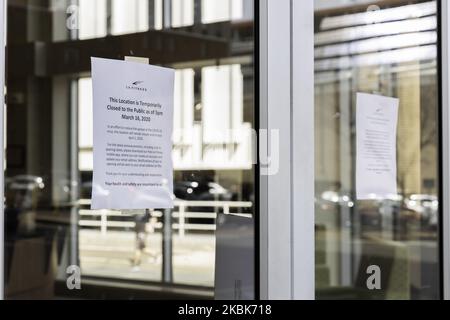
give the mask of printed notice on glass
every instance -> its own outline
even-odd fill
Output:
[[[357,93],[357,99],[356,122],[357,142],[356,183],[357,200],[382,199],[391,199],[397,195],[397,168],[396,149],[399,100],[394,98],[362,93]]]
[[[174,70],[165,68],[127,61],[92,58],[93,108],[93,150],[94,164],[91,209],[132,209],[173,208],[173,182],[172,147],[174,84]]]

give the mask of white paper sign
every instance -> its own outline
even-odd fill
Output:
[[[92,58],[94,158],[92,195],[91,209],[132,209],[173,208],[173,183],[172,144],[174,84],[174,71],[170,69],[127,61]]]
[[[356,121],[357,143],[356,180],[356,191],[358,200],[379,199],[389,199],[397,196],[397,165],[396,152],[397,130],[399,101],[398,99],[363,93],[358,93],[357,98]]]

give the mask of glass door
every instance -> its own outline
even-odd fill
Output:
[[[213,298],[216,286],[216,246],[216,232],[223,236],[232,215],[247,219],[248,234],[254,233],[255,201],[255,170],[253,166],[251,132],[255,127],[254,72],[254,6],[252,0],[78,0],[26,1],[8,0],[7,4],[6,123],[5,218],[5,291],[7,299],[35,298],[50,299],[71,297],[90,298]],[[91,210],[93,130],[90,61],[92,56],[120,60],[127,56],[147,57],[151,63],[176,69],[173,149],[175,209],[171,211],[157,210]],[[254,264],[248,264],[251,282],[234,284],[234,298],[254,298]],[[245,249],[253,257],[254,251],[253,236]],[[81,289],[70,278],[81,276]]]
[[[315,125],[316,153],[315,190],[316,298],[321,299],[436,299],[441,298],[440,237],[441,216],[440,131],[440,94],[438,50],[438,1],[374,1],[368,6],[365,1],[315,1]],[[394,180],[396,188],[389,197],[377,191],[387,188],[382,182],[364,181],[374,190],[371,198],[359,196],[358,182],[368,178],[357,169],[366,149],[374,151],[378,165],[386,163],[380,160],[381,149],[376,149],[386,142],[384,137],[376,142],[375,133],[365,141],[371,145],[364,149],[360,148],[358,137],[364,139],[368,129],[360,126],[359,113],[370,107],[358,100],[358,93],[368,94],[371,101],[386,97],[397,99],[398,107],[398,122],[391,117],[386,121],[395,121],[394,148],[390,150],[389,158],[394,160],[390,169],[397,171]]]

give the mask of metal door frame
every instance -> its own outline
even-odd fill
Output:
[[[260,63],[260,129],[279,131],[279,153],[270,155],[278,159],[278,169],[275,174],[264,175],[263,163],[259,163],[261,168],[260,185],[260,295],[261,299],[290,299],[311,300],[315,297],[314,274],[314,0],[260,0],[260,34],[259,41]],[[272,144],[260,141],[260,150],[276,150]],[[269,159],[268,155],[263,154],[262,158]]]
[[[0,153],[0,168],[4,169],[4,158],[5,154],[4,145],[4,127],[5,105],[4,83],[5,77],[5,49],[6,31],[5,33],[6,25],[6,0],[0,0],[0,87],[3,92],[3,97],[0,101],[0,140],[1,144]],[[4,253],[5,238],[4,231],[4,201],[0,201],[0,300],[4,300],[4,262],[5,264]],[[4,199],[4,172],[0,176],[0,199]]]
[[[446,0],[438,0],[440,8],[440,15],[439,19],[440,25],[438,25],[440,33],[439,37],[440,41],[440,49],[439,56],[441,62],[437,65],[442,67],[438,72],[440,75],[441,83],[441,116],[442,116],[440,133],[442,156],[441,171],[442,175],[441,188],[441,198],[443,202],[441,212],[441,252],[440,256],[442,269],[442,276],[441,283],[443,294],[443,299],[450,300],[450,108],[450,70],[449,66],[450,60],[450,3]]]

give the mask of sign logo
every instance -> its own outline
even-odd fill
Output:
[[[143,81],[135,81],[130,84],[131,85],[126,85],[126,89],[133,90],[141,91],[146,92],[149,90],[141,85],[145,82]]]

